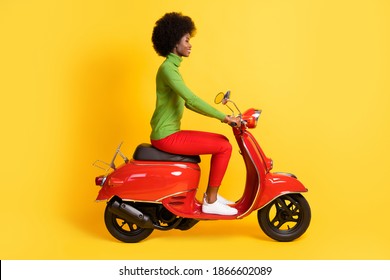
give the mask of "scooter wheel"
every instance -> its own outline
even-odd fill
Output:
[[[309,204],[301,194],[287,194],[275,199],[267,205],[259,210],[257,215],[259,224],[266,235],[275,240],[283,242],[288,242],[294,240],[304,234],[309,226],[311,218],[311,212]]]
[[[108,207],[106,207],[104,217],[106,227],[113,237],[123,242],[130,243],[136,243],[148,237],[152,233],[154,229],[142,228],[119,217],[108,210]]]

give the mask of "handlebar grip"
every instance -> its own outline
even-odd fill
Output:
[[[237,123],[236,122],[232,122],[228,124],[232,127],[236,127],[237,125]]]

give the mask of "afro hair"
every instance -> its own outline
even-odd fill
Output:
[[[173,13],[167,13],[161,18],[157,21],[153,30],[152,36],[152,40],[153,46],[158,55],[165,57],[170,53],[171,53],[175,46],[181,39],[184,35],[188,33],[191,37],[195,35],[196,31],[196,28],[194,23],[190,17],[182,15],[181,13],[171,12]]]

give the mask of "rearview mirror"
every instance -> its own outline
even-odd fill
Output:
[[[215,103],[218,104],[222,102],[223,105],[225,105],[229,99],[230,97],[230,91],[228,91],[224,94],[223,92],[218,93],[214,100]]]
[[[217,94],[214,100],[214,101],[216,104],[220,104],[223,100],[225,95],[223,92],[221,92]]]

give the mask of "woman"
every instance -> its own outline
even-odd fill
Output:
[[[191,52],[190,38],[195,34],[196,28],[191,18],[180,13],[167,13],[157,21],[153,31],[152,38],[153,46],[157,54],[166,58],[159,68],[156,78],[156,91],[157,97],[155,110],[150,123],[152,128],[151,137],[151,144],[159,149],[170,153],[187,155],[212,154],[208,186],[202,203],[202,212],[211,214],[228,215],[237,215],[237,209],[229,206],[231,202],[218,195],[218,191],[227,168],[232,149],[231,145],[225,136],[213,133],[195,131],[181,130],[180,125],[183,112],[185,106],[189,109],[201,114],[217,119],[225,123],[240,122],[238,118],[231,117],[217,110],[196,96],[185,84],[179,72],[179,68],[183,56],[188,57]]]

